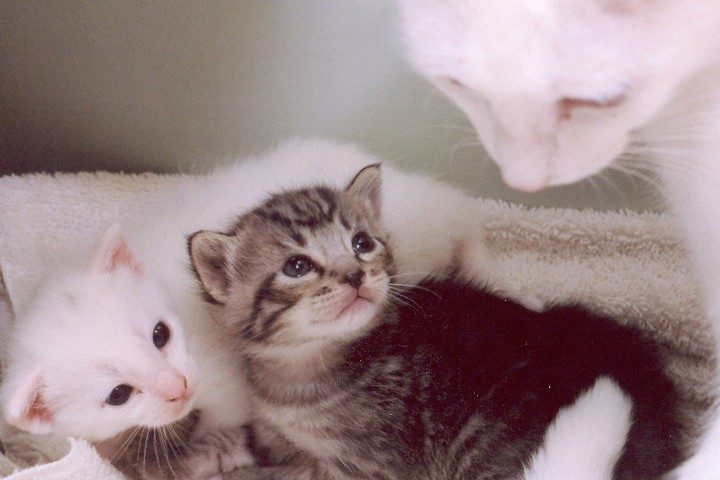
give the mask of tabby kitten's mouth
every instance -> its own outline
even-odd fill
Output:
[[[373,305],[373,303],[368,299],[358,295],[348,304],[340,311],[338,318],[342,317],[346,315],[350,315],[361,312],[365,309]]]

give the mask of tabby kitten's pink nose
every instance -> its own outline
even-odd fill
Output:
[[[168,402],[172,402],[184,399],[187,395],[187,381],[185,377],[175,370],[162,370],[157,374],[156,381],[156,387],[160,396]]]

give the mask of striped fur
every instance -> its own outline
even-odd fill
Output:
[[[616,466],[615,478],[651,479],[679,462],[676,389],[664,375],[654,345],[639,332],[575,308],[557,308],[540,314],[456,280],[428,281],[409,291],[397,292],[390,283],[394,269],[388,240],[380,225],[379,203],[380,177],[376,166],[362,171],[344,192],[322,187],[278,194],[239,220],[228,234],[201,232],[190,240],[192,262],[207,294],[213,298],[219,318],[235,328],[242,351],[257,414],[251,444],[261,456],[260,465],[225,474],[226,479],[390,480],[503,479],[522,477],[525,466],[541,446],[543,436],[557,414],[605,376],[617,383],[633,403],[633,424],[629,427],[627,445]],[[371,300],[348,313],[337,292],[348,289],[344,273],[357,267],[366,273],[356,291]],[[301,253],[317,263],[313,272],[295,279],[284,278],[284,261]],[[359,232],[370,232],[376,243],[373,252],[352,256],[352,237]],[[613,445],[607,447],[621,452],[623,446]],[[612,465],[599,467],[612,472]]]

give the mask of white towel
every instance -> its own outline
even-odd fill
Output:
[[[711,373],[709,331],[702,318],[697,289],[690,273],[683,249],[670,219],[664,215],[625,212],[611,213],[554,209],[528,209],[487,200],[477,200],[481,215],[472,220],[484,225],[484,240],[488,248],[499,260],[490,277],[492,287],[522,298],[535,297],[544,302],[576,302],[646,329],[660,342],[669,360],[668,371],[677,381],[689,405],[687,417],[698,419],[712,400],[707,383]],[[81,246],[89,247],[112,220],[127,221],[178,182],[195,182],[194,177],[177,175],[84,173],[72,174],[12,176],[0,178],[0,266],[11,310],[20,307],[47,272],[71,251]],[[70,442],[70,453],[60,461],[18,473],[9,478],[95,479],[106,480],[121,478],[95,455],[91,447],[82,442]],[[27,466],[43,447],[19,436],[7,439],[11,459],[21,466]],[[94,472],[88,476],[79,472]],[[0,475],[4,464],[0,461]]]

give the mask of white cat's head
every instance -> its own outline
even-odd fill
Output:
[[[117,227],[111,227],[105,236],[90,267],[85,271],[66,274],[42,289],[29,310],[19,316],[9,347],[8,366],[0,394],[4,417],[9,424],[33,433],[53,433],[98,441],[106,439],[135,426],[162,426],[185,416],[192,408],[196,377],[194,361],[187,354],[181,324],[167,306],[160,291],[131,250]]]
[[[488,152],[499,166],[505,181],[511,186],[528,191],[569,183],[594,174],[611,163],[625,148],[633,131],[647,124],[670,99],[676,87],[697,70],[718,59],[718,41],[720,37],[720,2],[713,0],[680,1],[622,0],[400,0],[407,45],[416,67],[467,114]]]

